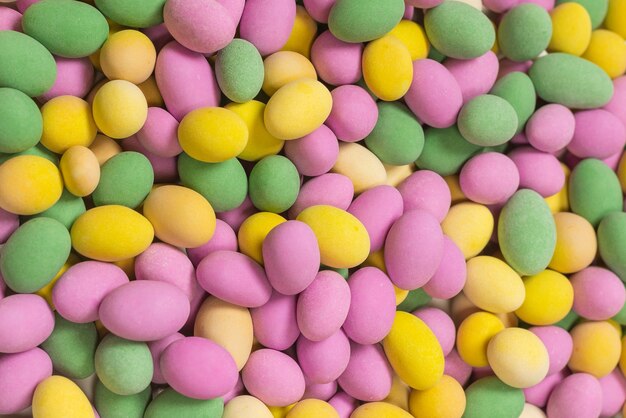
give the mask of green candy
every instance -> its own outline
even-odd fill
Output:
[[[405,165],[414,162],[420,155],[424,147],[424,133],[422,127],[409,109],[401,103],[379,101],[377,105],[378,109],[378,120],[373,130],[365,139],[366,146],[384,163],[391,165]]]
[[[134,208],[138,207],[149,193],[153,185],[154,179],[154,172],[149,160],[143,154],[133,151],[128,151],[117,154],[102,164],[100,180],[97,187],[92,195],[93,201],[96,206],[109,205],[122,205],[130,208]]]
[[[113,21],[121,25],[136,28],[145,28],[157,25],[163,22],[163,8],[166,0],[95,0],[95,4],[102,13]]]
[[[264,158],[257,163],[252,170],[249,177],[249,195],[251,200],[255,207],[262,211],[281,213],[290,208],[296,200],[300,189],[300,178],[297,170],[293,163],[285,157],[277,155],[273,155]]]
[[[470,143],[480,146],[495,146],[503,144],[509,141],[515,134],[518,128],[519,122],[515,108],[505,99],[496,95],[486,94],[472,99],[463,106],[458,117],[458,128],[462,136]]]
[[[564,329],[568,331],[575,325],[580,318],[573,310],[570,310],[566,316],[562,319],[556,323],[552,325],[557,326]]]
[[[536,104],[536,94],[533,83],[525,73],[519,72],[512,72],[499,80],[491,90],[491,94],[502,98],[511,104],[517,115],[518,122],[517,133],[521,132],[524,128],[525,124],[534,112]]]
[[[18,90],[11,88],[0,88],[0,152],[5,153],[15,153],[24,151],[36,145],[39,141],[41,137],[43,129],[43,122],[41,114],[36,104],[29,96]]]
[[[144,418],[170,418],[174,417],[195,418],[221,418],[224,410],[224,404],[222,398],[217,398],[209,400],[199,400],[186,397],[178,393],[169,387],[159,394],[148,406],[145,413]]]
[[[218,163],[207,163],[196,160],[191,157],[186,153],[182,153],[178,159],[178,171],[182,184],[194,190],[207,199],[215,211],[220,212],[227,211],[236,208],[242,204],[247,194],[248,186],[246,172],[238,159],[234,158]]]
[[[619,181],[614,171],[601,161],[596,159],[586,159],[579,163],[572,172],[569,179],[569,202],[572,211],[588,220],[595,228],[608,213],[622,211],[623,203],[621,189]]]
[[[57,313],[55,313],[55,324],[52,334],[41,344],[41,348],[48,353],[52,361],[55,370],[65,376],[71,379],[83,379],[93,374],[95,370],[94,361],[94,356],[98,340],[98,334],[94,323],[92,322],[79,324],[68,321],[62,317]]]
[[[552,34],[552,24],[550,16],[544,8],[532,3],[524,3],[512,9],[505,14],[498,27],[498,43],[501,53],[506,57],[514,61],[524,61],[532,59],[536,57],[548,47]]]
[[[481,147],[473,144],[464,139],[460,133],[456,125],[450,127],[441,129],[437,128],[429,128],[425,130],[425,141],[424,148],[420,156],[416,162],[417,167],[421,169],[425,169],[433,171],[443,176],[454,174],[459,171],[463,164],[475,154],[481,151]]]
[[[82,198],[73,195],[64,188],[60,199],[51,207],[45,211],[35,215],[34,217],[46,217],[54,219],[60,222],[69,230],[77,218],[86,211],[86,207]]]
[[[435,47],[431,46],[429,50],[428,57],[428,58],[436,61],[441,63],[445,60],[446,56],[439,52]]]
[[[556,226],[551,212],[544,199],[535,191],[528,189],[521,189],[512,196],[501,211],[498,222],[498,238],[501,252],[509,265],[519,273],[524,276],[534,275],[544,270],[552,259],[556,243]]]
[[[422,288],[409,291],[407,296],[402,303],[397,306],[397,311],[412,312],[421,307],[429,303],[433,298],[425,292]]]
[[[495,31],[492,23],[481,11],[463,2],[448,0],[436,7],[428,10],[425,15],[424,24],[427,36],[434,47],[442,54],[449,57],[461,59],[469,59],[478,57],[489,51],[495,43]]]
[[[57,76],[56,62],[48,50],[36,40],[22,33],[13,31],[0,31],[0,87],[10,87],[21,91],[31,97],[38,96],[48,91],[53,85]]]
[[[622,307],[618,313],[611,318],[621,325],[626,325],[626,302]]]
[[[111,391],[119,395],[133,395],[142,392],[149,386],[153,376],[153,362],[150,351],[146,343],[127,340],[111,334],[107,334],[96,349],[95,358],[95,367],[96,373],[101,382]]]
[[[381,37],[391,31],[400,21],[404,15],[405,5],[403,0],[337,0],[331,9],[328,20],[328,25],[329,29],[334,36],[342,41],[354,43],[367,42]]]
[[[581,109],[587,109],[601,107],[609,102],[613,94],[613,85],[609,76],[597,65],[579,57],[563,53],[551,53],[538,59],[529,70],[529,74],[539,97],[548,102],[558,103],[570,108]]]
[[[228,45],[218,52],[215,67],[217,81],[222,92],[231,100],[235,102],[242,103],[251,100],[257,96],[261,89],[264,79],[264,66],[262,57],[256,47],[251,43],[243,39],[235,39]]]
[[[602,259],[607,266],[624,281],[626,282],[626,213],[620,211],[616,211],[605,216],[598,228],[598,242],[599,252]]]
[[[14,291],[20,293],[33,293],[48,284],[55,276],[67,260],[71,249],[71,239],[68,229],[62,224],[54,219],[42,217],[30,220],[21,225],[10,237],[0,251],[0,271],[6,284]]]
[[[138,393],[133,395],[119,395],[109,390],[98,380],[95,387],[95,406],[101,418],[143,418],[145,409],[151,398],[151,388],[149,387]]]
[[[21,155],[32,155],[39,156],[48,160],[54,164],[58,166],[59,162],[59,158],[57,154],[49,150],[39,143],[36,145],[26,150],[17,153],[11,154],[0,153],[0,164],[14,157]]]
[[[601,25],[605,18],[608,10],[608,6],[609,0],[557,0],[556,4],[559,5],[563,3],[572,2],[577,3],[581,5],[586,9],[590,16],[593,30]]]
[[[520,389],[514,388],[507,385],[494,376],[489,376],[477,380],[466,389],[466,408],[462,418],[516,418],[520,416],[524,408],[525,398],[523,391]]]

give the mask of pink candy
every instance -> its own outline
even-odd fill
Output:
[[[256,338],[263,346],[277,350],[286,350],[294,344],[300,335],[300,331],[297,320],[297,296],[293,295],[283,295],[274,291],[270,299],[265,304],[259,307],[251,309],[251,313],[253,324],[254,334]]]
[[[187,255],[195,267],[197,266],[204,257],[213,252],[222,250],[233,251],[237,251],[238,244],[236,235],[232,228],[225,222],[217,218],[215,231],[213,237],[205,244],[199,247],[187,249]]]
[[[177,135],[178,125],[178,121],[164,109],[156,107],[149,107],[147,119],[142,129],[136,135],[139,142],[149,151],[161,157],[174,157],[181,153],[182,149],[179,144]]]
[[[464,255],[456,244],[448,237],[444,235],[444,244],[442,260],[436,271],[429,281],[423,287],[424,291],[429,295],[436,298],[449,299],[460,293],[464,286],[466,279],[466,274],[467,270]]]
[[[567,147],[568,151],[581,158],[591,158],[604,159],[621,152],[626,144],[626,129],[618,117],[606,110],[600,109],[580,111],[574,115],[575,119],[575,130],[572,140]]]
[[[260,54],[264,56],[278,51],[284,46],[288,39],[294,24],[296,13],[296,5],[294,1],[290,0],[247,0],[241,18],[239,29],[241,38],[248,40],[258,49]]]
[[[32,294],[16,294],[6,297],[0,300],[0,353],[18,353],[32,349],[46,340],[51,333],[54,327],[54,316],[47,303],[42,297]]]
[[[311,341],[302,335],[299,339],[296,346],[299,363],[306,378],[312,382],[318,384],[325,384],[333,382],[343,373],[347,366],[350,358],[350,342],[343,332],[339,330],[327,338],[321,341]]]
[[[548,104],[536,110],[527,123],[525,132],[529,143],[538,150],[551,153],[565,148],[570,142],[574,136],[576,122],[573,114],[567,107],[557,104]]]
[[[325,31],[317,37],[312,46],[311,51],[311,60],[315,67],[320,78],[327,83],[333,85],[355,84],[362,76],[361,60],[363,49],[363,44],[359,43],[346,43],[334,37],[330,31]]]
[[[57,69],[57,74],[54,85],[45,93],[39,98],[43,101],[47,101],[55,97],[66,95],[70,95],[78,97],[83,97],[88,94],[93,84],[94,76],[94,69],[89,58],[75,58],[77,59],[59,57],[55,57]]]
[[[345,210],[349,207],[354,196],[354,187],[351,180],[347,177],[341,174],[333,173],[326,173],[311,179],[302,185],[295,203],[289,210],[289,217],[293,219],[297,217],[300,212],[309,207],[319,205],[330,205]]]
[[[602,389],[597,379],[589,374],[581,373],[576,373],[565,378],[554,390],[550,396],[547,406],[547,414],[552,418],[569,418],[573,417],[582,418],[592,418],[600,415],[602,408]]]
[[[460,185],[463,192],[470,200],[479,203],[489,205],[504,203],[517,191],[520,181],[520,175],[516,165],[508,156],[494,152],[489,152],[487,153],[479,154],[469,160],[463,167],[460,174]]]
[[[338,139],[348,142],[356,142],[365,138],[374,128],[378,119],[378,109],[375,102],[367,91],[358,86],[352,85],[343,85],[332,90],[332,110],[325,123],[334,132]]]
[[[37,385],[43,380],[52,375],[53,368],[51,360],[47,353],[39,348],[36,347],[29,350],[20,352],[15,354],[0,354],[0,392],[2,395],[0,398],[0,414],[15,414],[31,405],[33,394]]]
[[[456,80],[461,90],[464,104],[473,98],[489,92],[495,83],[498,73],[499,63],[497,57],[492,51],[489,51],[481,56],[470,60],[448,59],[444,62],[444,66],[446,67]]]
[[[606,320],[617,314],[622,308],[626,300],[626,291],[622,282],[619,277],[609,270],[599,267],[591,266],[571,276],[571,281],[574,292],[574,303],[573,307],[574,311],[583,317],[592,320]]]
[[[558,159],[554,155],[536,150],[530,147],[520,147],[508,154],[518,168],[520,181],[519,187],[531,189],[535,191],[544,197],[553,195],[560,191],[565,182],[565,174]]]
[[[363,401],[379,401],[384,399],[390,392],[392,383],[392,370],[380,345],[362,345],[352,342],[351,349],[350,360],[346,369],[339,378],[338,382],[342,389],[349,395],[356,399]]]
[[[426,170],[419,170],[412,174],[398,186],[398,190],[402,196],[405,213],[415,209],[422,209],[427,211],[434,215],[440,223],[446,216],[451,204],[451,196],[450,191],[444,179],[438,174],[432,171]]]
[[[307,176],[319,176],[329,171],[334,165],[337,159],[339,150],[339,146],[337,138],[330,128],[324,124],[310,134],[299,139],[287,141],[284,147],[285,154],[294,164],[300,174]]]

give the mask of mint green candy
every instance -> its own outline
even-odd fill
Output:
[[[465,390],[466,398],[466,407],[462,418],[518,418],[524,409],[525,397],[522,389],[514,388],[507,385],[494,376],[488,376],[475,381]]]
[[[564,318],[557,322],[552,325],[557,326],[564,329],[568,331],[577,323],[580,318],[578,315],[574,310],[570,310],[566,316]]]
[[[331,9],[328,20],[328,26],[331,33],[337,38],[343,41],[354,43],[367,42],[381,37],[391,31],[400,21],[404,15],[405,5],[403,0],[337,0]]]
[[[145,409],[151,398],[151,389],[149,386],[139,393],[132,395],[119,395],[109,390],[98,380],[95,387],[95,395],[94,399],[96,408],[101,418],[143,418]]]
[[[127,340],[111,334],[107,334],[97,347],[95,355],[95,367],[96,373],[101,382],[111,391],[119,395],[133,395],[142,392],[149,386],[153,376],[153,361],[147,343]]]
[[[429,303],[433,298],[425,292],[422,288],[420,288],[409,291],[405,299],[397,307],[397,311],[412,312],[421,307]]]
[[[391,165],[405,165],[414,162],[420,155],[424,146],[424,133],[421,126],[413,114],[404,104],[397,102],[387,102],[381,101],[377,103],[378,109],[378,120],[373,130],[365,139],[366,146],[371,151],[384,163]]]
[[[47,210],[36,215],[33,217],[46,217],[54,219],[60,222],[69,230],[77,218],[86,211],[85,201],[80,197],[75,196],[64,188],[61,196],[55,204]]]
[[[621,281],[626,281],[626,213],[620,211],[616,211],[605,216],[598,226],[598,244],[600,256],[607,266],[623,280]]]
[[[174,417],[195,418],[221,418],[224,410],[224,404],[222,398],[218,398],[207,400],[199,400],[186,397],[178,393],[169,387],[159,394],[148,406],[145,413],[144,418],[170,418]]]
[[[617,314],[614,315],[611,319],[612,319],[621,325],[626,325],[626,303],[625,303]]]
[[[506,57],[514,61],[524,61],[532,59],[536,57],[548,47],[552,34],[552,22],[549,14],[544,8],[532,3],[524,3],[508,11],[503,17],[498,27],[498,43],[501,53]]]
[[[458,128],[462,136],[470,143],[480,146],[495,146],[503,144],[509,141],[515,134],[518,128],[518,118],[515,110],[509,102],[501,97],[489,94],[485,94],[472,99],[463,106],[458,117]]]
[[[113,156],[102,165],[99,184],[92,194],[93,201],[96,206],[111,205],[122,205],[131,208],[135,208],[140,205],[151,190],[154,180],[154,172],[149,160],[143,154],[132,151],[126,151]]]
[[[290,208],[296,201],[300,188],[300,178],[297,170],[295,166],[290,160],[285,157],[277,155],[265,157],[256,164],[250,173],[249,180],[249,195],[251,200],[255,207],[262,211],[281,213]]]
[[[251,43],[243,39],[234,39],[230,44],[218,52],[215,67],[217,81],[221,90],[228,98],[234,102],[242,103],[254,99],[260,91],[264,80],[264,66],[262,57],[256,47]]]
[[[29,96],[18,90],[11,88],[0,88],[0,152],[5,153],[15,153],[24,151],[36,145],[39,141],[41,137],[43,129],[43,123],[41,114],[37,105]]]
[[[163,8],[166,0],[95,0],[95,4],[102,13],[113,21],[121,25],[136,28],[145,28],[157,25],[163,22]]]
[[[608,6],[609,0],[557,0],[556,5],[569,2],[573,2],[577,3],[581,5],[586,9],[590,16],[593,30],[597,28],[601,25],[605,18],[608,10]]]
[[[417,168],[424,169],[433,171],[443,176],[454,174],[458,172],[465,162],[477,153],[481,151],[482,148],[467,141],[460,133],[456,125],[442,129],[430,127],[425,130],[425,139],[424,148],[420,156],[416,161]]]
[[[194,190],[207,199],[215,211],[220,212],[231,210],[236,208],[242,204],[246,197],[248,188],[248,181],[245,170],[238,159],[234,158],[218,163],[207,163],[196,160],[191,157],[186,153],[182,153],[178,158],[178,171],[182,184]]]
[[[49,150],[39,143],[36,145],[26,150],[17,153],[11,154],[0,153],[0,164],[14,157],[21,155],[32,155],[39,156],[48,160],[54,164],[58,166],[59,162],[59,158],[57,154]]]
[[[596,227],[605,216],[612,212],[621,211],[623,203],[621,189],[619,181],[614,171],[601,161],[596,159],[586,159],[579,163],[572,172],[569,179],[569,200],[571,211],[585,218],[595,227]]]
[[[512,72],[498,80],[492,89],[491,94],[502,98],[511,104],[517,115],[518,122],[517,133],[521,132],[528,120],[534,112],[536,105],[536,94],[533,83],[525,73],[519,72]]]

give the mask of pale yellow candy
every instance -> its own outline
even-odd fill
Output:
[[[433,387],[424,391],[412,390],[409,399],[409,409],[412,415],[416,418],[429,418],[433,417],[442,418],[461,418],[465,410],[466,402],[465,394],[461,385],[453,378],[445,374],[438,383]]]
[[[533,386],[542,381],[547,374],[549,366],[549,357],[547,349],[541,340],[530,331],[520,328],[507,328],[494,336],[488,344],[487,355],[490,366],[498,378],[510,386],[518,388],[525,388]]]
[[[96,125],[89,104],[84,100],[80,98],[72,96],[58,96],[48,101],[41,109],[43,121],[43,132],[40,143],[50,150],[56,153],[62,153],[72,146],[77,145],[81,145],[87,147],[93,142],[97,132]]]
[[[609,5],[606,17],[604,23],[607,29],[611,30],[617,33],[622,37],[626,38],[626,0],[609,0]]]
[[[301,54],[307,58],[310,57],[311,46],[315,38],[317,30],[317,24],[313,18],[311,17],[303,6],[299,5],[296,8],[296,15],[293,28],[289,37],[285,45],[280,49],[283,51],[293,51]]]
[[[224,107],[234,112],[241,117],[248,129],[248,140],[246,145],[237,158],[248,161],[256,161],[270,155],[277,155],[282,149],[285,141],[272,136],[267,130],[265,126],[264,119],[265,104],[256,100],[252,100],[244,103],[230,103]]]
[[[354,188],[356,194],[361,193],[369,189],[386,183],[387,179],[387,174],[381,161],[367,148],[357,143],[340,142],[339,147],[339,152],[338,157],[331,171],[348,177],[352,181]]]
[[[286,418],[340,418],[338,413],[331,405],[324,401],[317,399],[305,399],[297,402],[291,410],[287,413]]]
[[[100,166],[96,155],[88,148],[81,146],[73,146],[64,152],[60,160],[60,168],[63,178],[65,186],[70,193],[80,197],[86,196],[92,193],[98,185],[100,178]]]
[[[153,72],[156,60],[156,50],[151,40],[144,34],[137,30],[130,30],[128,29],[117,32],[109,37],[106,42],[102,45],[100,52],[100,65],[103,72],[108,79],[112,80],[117,79],[126,80],[135,84],[139,84],[147,80]]]
[[[543,411],[543,410],[536,406],[529,403],[525,403],[524,408],[519,418],[546,418],[546,414]]]
[[[398,375],[394,373],[390,392],[386,398],[382,401],[392,404],[401,408],[407,411],[409,410],[409,394],[411,391],[410,387],[400,379]]]
[[[291,51],[279,51],[265,58],[264,63],[264,79],[262,89],[268,96],[272,96],[276,91],[285,85],[293,81],[304,79],[317,80],[317,74],[313,65],[309,59],[300,53]]]
[[[458,246],[466,259],[469,259],[479,254],[488,244],[493,232],[494,224],[494,220],[493,216],[487,207],[476,203],[466,202],[462,202],[452,206],[441,225],[444,233]]]
[[[32,403],[32,410],[33,418],[94,418],[95,416],[93,409],[87,397],[75,383],[64,377],[55,375],[45,379],[38,384],[35,390]]]
[[[523,279],[526,295],[524,302],[516,311],[517,316],[522,320],[533,325],[551,325],[563,319],[570,311],[573,305],[574,295],[573,287],[567,277],[557,272],[550,270],[545,270],[535,275],[524,277]]]
[[[557,238],[555,250],[551,261],[549,267],[562,273],[575,273],[589,266],[595,260],[597,249],[597,241],[595,231],[593,227],[586,219],[579,215],[567,212],[561,212],[554,215],[555,225],[556,223]]]
[[[369,43],[364,49],[362,59],[363,77],[367,86],[372,93],[381,100],[390,101],[398,100],[405,95],[411,84],[413,76],[413,65],[410,52],[404,44],[397,38],[391,35],[387,35]]]
[[[95,95],[93,101],[93,116],[98,129],[107,136],[118,139],[125,138],[133,135],[141,129],[146,121],[148,105],[145,96],[139,87],[125,80],[114,80],[108,82],[101,86]]]
[[[574,372],[579,372],[588,373],[598,378],[601,378],[607,375],[619,364],[623,371],[625,366],[621,364],[620,356],[622,350],[620,337],[613,325],[606,321],[601,321],[595,322],[591,321],[576,325],[570,332],[573,342],[573,352],[568,364],[568,367]]]
[[[397,187],[401,183],[413,173],[416,167],[412,164],[400,166],[396,166],[384,164],[383,165],[387,174],[387,179],[385,183],[386,184],[393,187]]]
[[[504,262],[495,257],[487,256],[478,256],[467,261],[467,279],[463,290],[466,296],[478,307],[484,310],[495,313],[505,313],[514,311],[520,307],[524,301],[525,297],[525,291],[524,284],[520,276],[509,266]]]
[[[350,418],[414,418],[410,413],[394,405],[384,402],[369,402],[371,403],[366,403],[357,408],[350,416]]]
[[[578,56],[582,55],[587,48],[591,39],[592,27],[591,19],[586,9],[578,3],[574,2],[568,2],[557,5],[550,13],[552,22],[552,36],[548,48],[550,51],[567,53]]]
[[[408,20],[402,19],[388,34],[395,37],[403,43],[408,50],[413,61],[427,58],[430,49],[430,45],[424,30],[418,23]]]
[[[265,404],[255,397],[247,395],[242,395],[233,398],[226,403],[222,417],[223,418],[241,418],[245,417],[264,418],[273,418],[274,416]]]
[[[594,63],[603,69],[612,79],[623,75],[626,70],[626,44],[623,37],[616,33],[605,29],[598,29],[593,32],[591,36],[591,40],[587,49],[581,57]]]
[[[465,363],[473,367],[484,367],[488,365],[487,352],[488,343],[493,337],[505,328],[501,320],[496,316],[490,313],[484,312],[477,312],[468,316],[458,327],[456,345],[458,353]]]
[[[263,265],[262,245],[265,238],[274,227],[287,221],[285,218],[277,214],[269,212],[260,212],[252,215],[245,220],[241,225],[238,232],[238,244],[240,252],[249,256],[259,263]]]
[[[98,134],[92,143],[89,147],[96,157],[100,166],[102,165],[112,157],[122,152],[122,149],[118,142],[102,134]]]
[[[150,76],[148,79],[138,85],[138,86],[144,95],[147,101],[149,107],[164,107],[164,102],[160,92],[154,76]]]

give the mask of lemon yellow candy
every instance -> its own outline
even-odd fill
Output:
[[[560,191],[553,195],[545,198],[544,199],[553,214],[560,212],[565,212],[570,210],[569,205],[569,198],[568,189],[569,179],[571,171],[565,164],[561,163],[561,167],[565,174],[565,181],[563,186]]]
[[[327,402],[317,399],[306,399],[296,403],[292,409],[287,413],[286,418],[339,418],[338,412]]]
[[[281,407],[267,406],[270,411],[270,412],[274,418],[285,418],[288,411],[286,407]]]
[[[143,252],[152,242],[154,235],[153,227],[144,216],[127,207],[116,205],[106,205],[90,209],[77,218],[71,229],[72,244],[75,250],[84,256],[92,259],[111,262],[118,261],[133,257]]]
[[[237,156],[243,151],[247,144],[249,133],[245,122],[236,112],[220,107],[204,107],[192,111],[186,115],[180,123],[178,130],[178,136],[180,145],[187,154],[197,160],[210,163],[222,162]]]
[[[147,117],[147,103],[146,98],[140,88],[126,80],[113,80],[102,85],[95,95],[93,102],[93,116],[98,129],[104,134],[112,138],[119,139],[131,136],[138,132],[143,126]]]
[[[68,259],[54,277],[47,285],[34,293],[42,297],[47,301],[49,306],[54,310],[54,306],[52,298],[52,291],[55,284],[62,275],[73,265],[79,262],[80,260],[75,254],[71,253]]]
[[[578,56],[582,55],[587,48],[591,39],[592,26],[591,19],[586,9],[578,3],[574,2],[566,2],[557,6],[550,12],[553,30],[548,48],[550,51],[567,53]]]
[[[478,255],[485,247],[488,244],[493,232],[494,224],[494,220],[493,216],[487,207],[476,203],[467,202],[463,202],[452,206],[441,225],[443,231],[459,248],[463,254],[466,260]]]
[[[97,157],[90,149],[83,146],[73,146],[64,152],[60,160],[60,168],[65,186],[69,192],[76,196],[82,197],[91,194],[98,185],[100,177],[100,166]]]
[[[93,141],[97,132],[96,126],[89,104],[83,99],[73,96],[58,96],[47,102],[41,109],[43,121],[43,132],[40,143],[50,150],[56,153],[62,153],[72,146],[76,145],[89,146]]]
[[[404,300],[408,297],[409,291],[404,289],[401,289],[394,285],[394,289],[396,302],[396,306],[400,305]]]
[[[626,44],[623,37],[616,33],[608,30],[599,29],[592,32],[591,40],[587,49],[582,56],[584,58],[594,63],[603,69],[612,79],[623,75],[626,70]]]
[[[617,33],[618,34],[626,39],[626,0],[609,0],[609,5],[604,24],[606,28]]]
[[[204,244],[210,240],[214,233],[216,222],[214,210],[208,201],[200,194],[188,188],[175,185],[165,185],[153,189],[143,203],[143,213],[153,226],[156,237],[165,242],[178,247],[193,248]]]
[[[412,164],[400,166],[395,166],[391,165],[383,164],[387,175],[387,178],[385,184],[396,187],[412,174],[415,170],[415,166]]]
[[[0,208],[12,213],[20,215],[33,215],[45,211],[56,203],[61,196],[63,189],[62,177],[57,167],[50,161],[42,157],[31,155],[21,155],[10,159],[0,165]]]
[[[303,6],[298,5],[296,9],[296,14],[293,28],[289,37],[285,45],[280,49],[283,51],[293,51],[301,54],[307,58],[310,57],[311,46],[314,40],[317,30],[317,24],[313,18],[311,17]]]
[[[477,256],[467,261],[467,279],[463,290],[468,299],[478,307],[484,310],[495,313],[505,313],[514,311],[520,307],[524,301],[525,295],[525,289],[521,277],[508,264],[497,258],[490,256]]]
[[[263,265],[262,245],[265,238],[273,228],[287,220],[285,218],[277,214],[269,212],[260,212],[252,215],[245,220],[240,226],[237,237],[240,252],[249,256],[259,263]]]
[[[438,383],[433,387],[424,391],[412,390],[409,399],[409,410],[415,418],[429,418],[433,417],[442,418],[461,418],[465,410],[466,404],[466,398],[462,386],[453,378],[445,374]]]
[[[369,189],[386,183],[387,174],[381,161],[367,148],[357,143],[340,142],[339,147],[339,152],[338,157],[331,171],[335,173],[341,174],[349,178],[353,184],[356,195]]]
[[[149,107],[164,107],[164,102],[160,92],[156,83],[156,80],[154,76],[151,76],[143,82],[137,85],[144,95],[147,101]]]
[[[317,205],[305,209],[297,216],[297,220],[306,223],[313,231],[317,239],[320,250],[321,263],[327,266],[335,268],[352,268],[362,263],[367,257],[370,251],[370,240],[366,229],[358,219],[346,211],[332,206],[324,205]]]
[[[267,406],[258,399],[252,396],[246,395],[242,395],[234,398],[227,402],[225,406],[222,418],[240,418],[244,417],[265,418],[273,418],[274,416]]]
[[[262,89],[268,96],[272,96],[276,91],[285,85],[293,81],[304,79],[317,80],[317,74],[313,65],[309,59],[300,53],[292,51],[279,51],[265,58],[264,63],[264,79]]]
[[[264,114],[264,121],[268,132],[277,138],[287,140],[300,138],[311,133],[321,126],[328,116],[332,108],[332,96],[328,89],[319,81],[308,79],[300,79],[289,83],[281,87],[268,101]]]
[[[382,401],[384,402],[392,404],[401,408],[407,411],[409,410],[409,394],[411,390],[409,386],[400,379],[398,375],[394,373],[392,381],[391,389],[387,397]]]
[[[412,61],[419,59],[423,59],[428,57],[430,46],[424,30],[419,24],[410,20],[403,19],[388,33],[402,42],[409,51]]]
[[[414,418],[411,414],[399,407],[385,402],[372,402],[370,403],[366,403],[357,408],[350,416],[350,418]]]
[[[573,288],[567,277],[553,270],[545,270],[535,275],[523,277],[526,296],[523,303],[516,311],[517,316],[524,322],[534,325],[551,325],[561,320],[568,314],[572,307],[574,296]]]
[[[375,267],[386,273],[387,272],[384,259],[384,252],[382,249],[377,251],[370,254],[365,261],[364,265],[368,266]]]
[[[505,328],[501,320],[493,314],[485,312],[476,312],[465,318],[458,328],[457,333],[456,347],[461,358],[469,365],[473,367],[484,367],[488,365],[487,352],[488,343],[494,336]]]
[[[256,100],[252,100],[244,103],[230,103],[224,107],[234,112],[243,120],[248,129],[248,142],[238,156],[239,159],[249,161],[257,161],[267,156],[278,154],[282,149],[285,141],[272,136],[267,130],[265,126],[264,119],[265,104]]]
[[[398,100],[405,95],[411,84],[413,76],[413,66],[410,51],[397,37],[391,35],[388,35],[371,42],[364,48],[362,60],[363,77],[367,86],[372,93],[381,100],[390,101]]]
[[[100,52],[100,65],[103,72],[108,79],[113,80],[117,79],[126,80],[135,84],[139,84],[147,80],[153,72],[156,60],[156,50],[151,40],[144,34],[136,30],[127,29],[112,34],[102,46]]]
[[[122,152],[122,148],[118,142],[102,134],[98,134],[92,143],[89,147],[96,157],[100,166],[102,165],[112,157]]]
[[[577,272],[589,266],[595,260],[597,249],[597,241],[595,231],[592,225],[584,218],[579,215],[568,212],[562,212],[554,214],[557,236],[555,251],[549,266],[552,269],[566,274]]]
[[[590,321],[576,325],[570,332],[573,342],[573,352],[568,364],[568,367],[574,372],[579,372],[588,373],[598,378],[608,375],[618,364],[622,350],[620,337],[613,325],[606,321]]]
[[[32,404],[32,410],[33,418],[94,418],[95,416],[93,409],[87,397],[79,387],[73,381],[61,376],[53,375],[40,382],[37,386],[34,393]]]

